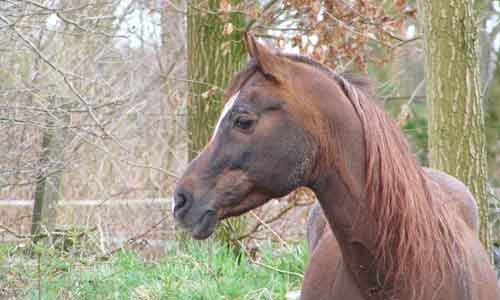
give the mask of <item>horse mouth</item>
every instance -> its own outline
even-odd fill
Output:
[[[203,214],[199,221],[193,227],[191,231],[191,234],[194,239],[199,240],[207,239],[214,231],[216,227],[218,220],[215,211],[210,210]]]
[[[217,214],[219,220],[223,220],[230,217],[234,217],[239,216],[251,210],[260,206],[269,200],[271,197],[263,193],[257,192],[251,192],[237,202],[239,204],[232,206],[222,207],[218,209]]]

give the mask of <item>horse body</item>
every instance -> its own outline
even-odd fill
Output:
[[[494,275],[490,268],[485,268],[488,264],[488,257],[475,237],[475,233],[472,229],[478,225],[473,222],[476,218],[474,210],[469,210],[467,215],[463,215],[465,222],[458,222],[456,226],[461,226],[459,230],[463,235],[464,240],[470,241],[468,247],[474,258],[463,272],[458,274],[453,272],[440,274],[434,271],[432,266],[424,265],[420,266],[426,274],[424,288],[418,291],[408,287],[401,289],[392,287],[388,290],[378,281],[375,266],[376,256],[375,247],[370,244],[372,240],[368,235],[373,224],[368,216],[358,213],[359,220],[352,219],[352,215],[346,212],[356,209],[344,203],[351,203],[352,199],[346,200],[347,192],[337,194],[341,189],[340,185],[325,192],[327,204],[319,193],[320,202],[327,214],[327,226],[323,231],[322,237],[313,252],[310,264],[306,272],[302,289],[302,300],[325,299],[433,299],[441,300],[454,299],[470,300],[475,299],[499,299]],[[459,212],[465,212],[464,207],[469,207],[471,198],[465,197],[466,202],[453,202]],[[456,200],[450,197],[443,201],[452,201]],[[332,199],[329,195],[333,195],[337,199]],[[337,206],[335,202],[343,203]]]
[[[311,210],[308,218],[307,227],[307,240],[310,251],[312,255],[311,261],[305,274],[303,285],[303,291],[301,297],[303,300],[326,299],[334,299],[333,292],[338,293],[336,286],[346,286],[342,282],[346,280],[345,278],[337,278],[338,274],[348,274],[343,270],[341,251],[333,233],[324,215],[320,205],[316,203]],[[472,231],[477,233],[479,229],[478,209],[475,200],[469,190],[462,182],[447,174],[437,170],[429,168],[424,168],[425,174],[449,196],[445,199],[452,202],[464,221]],[[360,293],[356,295],[351,295],[351,299],[364,299]]]
[[[448,176],[422,170],[411,154],[398,128],[371,99],[370,91],[361,83],[344,76],[335,74],[320,64],[299,56],[276,54],[247,36],[246,44],[253,62],[236,76],[227,93],[228,104],[218,123],[216,132],[203,151],[190,164],[178,183],[174,196],[174,218],[200,240],[211,235],[219,220],[244,213],[274,198],[283,196],[301,186],[307,186],[315,192],[328,225],[313,253],[302,290],[303,299],[392,299],[397,300],[436,299],[490,300],[499,298],[495,274],[473,228],[477,228],[477,216],[473,214],[476,209],[470,201],[453,200],[464,196],[457,185],[438,184]]]
[[[318,243],[311,256],[311,261],[307,268],[302,286],[301,297],[302,300],[321,300],[346,299],[355,300],[378,299],[392,299],[381,297],[366,297],[361,293],[361,289],[355,284],[355,281],[350,274],[350,271],[343,262],[341,250],[337,241],[331,230],[327,228]],[[461,299],[465,300],[478,299],[499,299],[498,294],[490,276],[482,285],[480,290],[474,295],[468,294],[462,287],[453,285],[448,282],[441,282],[442,287],[446,287],[446,289],[441,288],[439,293],[429,292],[421,296],[421,299],[434,299],[438,300]],[[406,298],[393,298],[396,299],[412,299],[411,295]],[[435,280],[430,272],[429,277]],[[483,251],[481,248],[476,250]],[[440,281],[439,277],[436,281]]]

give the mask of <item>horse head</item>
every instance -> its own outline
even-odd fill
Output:
[[[271,198],[282,197],[298,187],[307,185],[314,171],[317,155],[317,145],[293,113],[301,109],[291,104],[290,98],[296,97],[287,87],[291,75],[290,63],[271,50],[256,42],[252,36],[246,34],[246,43],[251,59],[249,65],[234,78],[226,95],[226,102],[211,139],[202,151],[188,166],[178,183],[174,193],[174,206],[173,211],[176,221],[192,233],[194,238],[203,239],[211,235],[220,219],[240,215],[263,204]]]

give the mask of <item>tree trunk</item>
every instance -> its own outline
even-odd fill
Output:
[[[235,29],[243,28],[245,21],[243,15],[233,13],[229,14],[218,14],[221,2],[217,0],[202,1],[194,0],[189,3],[187,23],[188,37],[187,41],[189,92],[188,125],[190,136],[189,158],[193,159],[209,140],[211,136],[222,107],[222,95],[229,82],[245,61],[246,55],[241,33],[237,30],[227,35],[223,34],[224,25],[230,22]]]
[[[57,211],[57,204],[60,197],[61,175],[59,171],[55,171],[54,173],[42,174],[38,177],[35,190],[35,201],[33,211],[31,234],[36,235],[43,234],[47,232],[52,232],[56,223]],[[55,133],[52,129],[44,129],[42,136],[42,152],[40,162],[43,165],[52,166],[53,163],[56,163],[62,148]],[[35,240],[40,239],[37,236]]]
[[[240,29],[244,28],[245,20],[243,14],[223,12],[230,9],[229,2],[216,0],[194,0],[189,2],[187,20],[188,86],[188,129],[190,140],[188,157],[191,161],[210,139],[223,105],[223,94],[234,74],[240,70],[246,59],[246,53]],[[239,251],[239,246],[233,243],[233,236],[238,236],[244,231],[244,216],[224,221],[224,226],[220,226],[216,233],[216,239],[228,244],[235,252]],[[241,1],[237,0],[231,3],[233,7]]]
[[[68,116],[52,114],[47,116],[45,126],[40,129],[41,139],[41,152],[39,160],[39,174],[36,179],[33,210],[31,228],[31,233],[34,237],[35,242],[40,239],[40,234],[49,233],[53,231],[56,223],[57,213],[57,205],[60,197],[61,177],[61,166],[63,146],[63,130],[58,130],[54,128],[54,118],[60,117],[64,118]],[[40,58],[36,56],[34,64],[34,69],[33,86],[36,86],[38,79],[38,75],[46,66],[43,65]],[[47,109],[51,109],[58,104],[55,96],[47,96]],[[36,45],[38,49],[42,49],[42,41],[44,37],[46,38],[44,30],[41,30],[36,41]],[[29,102],[33,102],[33,95],[31,95]]]
[[[478,36],[475,18],[473,12],[472,1],[447,1],[419,0],[419,11],[421,15],[424,34],[426,95],[429,109],[429,135],[430,163],[431,167],[442,170],[462,180],[470,189],[478,203],[480,219],[480,239],[486,249],[490,249],[489,240],[486,149],[484,115],[481,96],[477,40]]]
[[[54,118],[60,121],[69,123],[69,116],[64,113],[60,114],[55,113],[47,117],[45,128],[41,128],[41,134],[42,138],[41,145],[41,154],[39,160],[41,170],[36,182],[35,193],[35,201],[33,210],[32,225],[31,231],[33,235],[43,234],[53,232],[56,223],[58,202],[61,197],[61,183],[62,171],[64,167],[64,158],[63,154],[64,146],[64,142],[66,139],[66,133],[65,129],[57,128]],[[47,98],[48,104],[48,109],[55,107],[63,107],[52,95]],[[36,242],[40,237],[35,237]]]

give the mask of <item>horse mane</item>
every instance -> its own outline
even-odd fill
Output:
[[[299,55],[278,54],[295,62],[307,64],[325,73],[338,84],[353,106],[361,122],[365,144],[366,170],[366,182],[365,191],[369,199],[369,205],[376,222],[375,229],[375,249],[377,260],[377,270],[382,286],[395,288],[399,285],[412,290],[416,299],[423,290],[418,288],[428,279],[430,271],[442,278],[451,271],[463,274],[463,265],[468,262],[461,231],[464,226],[457,226],[461,219],[457,217],[456,212],[447,205],[448,200],[438,199],[444,195],[438,189],[430,191],[432,183],[417,162],[399,128],[376,103],[372,86],[369,80],[346,73],[338,74],[316,61]],[[345,167],[338,165],[342,158],[342,151],[336,151],[337,157],[331,159],[338,168]],[[343,148],[339,140],[329,139],[334,143],[333,148],[338,150]],[[345,182],[350,178],[343,178]],[[331,150],[329,155],[335,152]]]

